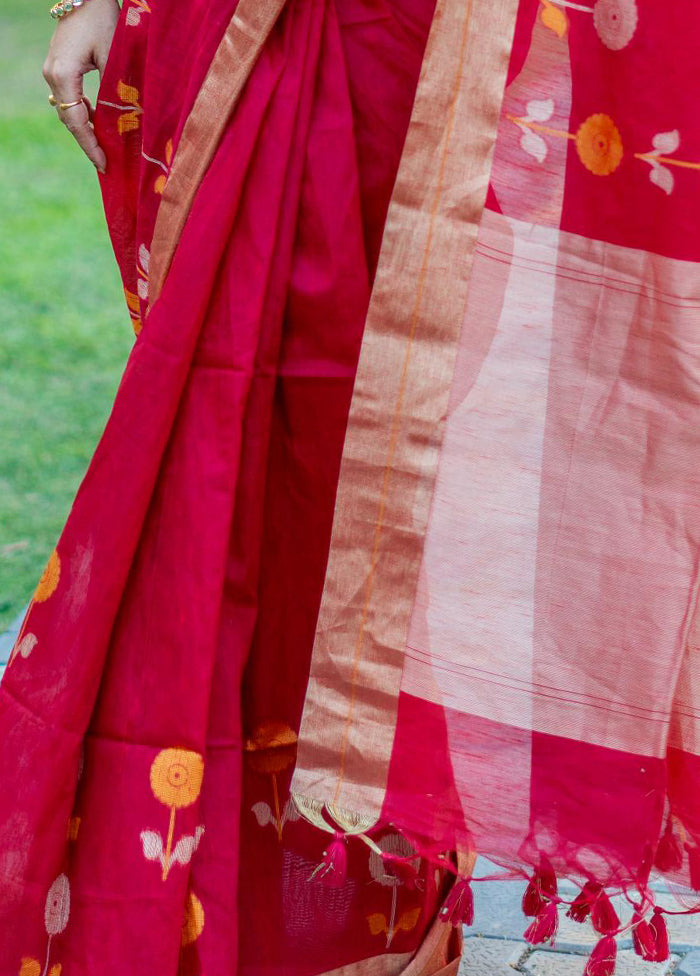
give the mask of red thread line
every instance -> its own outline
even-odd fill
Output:
[[[624,278],[618,279],[604,274],[577,269],[563,265],[559,265],[562,271],[570,271],[573,276],[572,280],[580,280],[584,283],[604,283],[609,282],[630,286],[629,294],[643,294],[642,290],[634,287],[633,283]],[[514,259],[512,253],[498,248],[480,240],[475,249],[488,258],[487,250],[503,256],[507,259],[507,263],[511,263],[516,266],[528,268],[556,268],[555,262],[539,261],[525,257]],[[679,295],[664,291],[644,282],[643,291],[652,292],[661,297],[672,298],[688,304],[673,307],[679,307],[693,309],[699,309],[700,305],[690,303],[690,300]],[[587,281],[583,276],[587,276],[591,280]]]
[[[582,702],[575,699],[546,694],[533,689],[533,694],[539,698],[587,707],[632,719],[638,719],[642,716],[619,709],[615,709],[593,703]],[[516,691],[522,693],[525,689],[502,682],[495,681],[479,676],[474,679],[494,686]],[[654,722],[661,724],[666,724],[672,713],[668,712],[666,718],[645,717],[645,721]],[[431,666],[449,674],[457,674],[457,672],[433,662]],[[425,663],[409,654],[405,656],[420,663]]]
[[[593,701],[608,702],[614,706],[631,708],[654,715],[669,717],[673,712],[668,710],[650,709],[643,706],[637,706],[627,702],[611,701],[601,696],[590,695],[584,692],[576,692],[571,689],[553,686],[538,682],[530,682],[507,675],[470,665],[454,662],[455,673],[462,673],[466,671],[475,671],[489,676],[522,683],[527,688],[541,688],[545,690],[559,692],[563,694],[579,695],[581,698]],[[419,648],[407,645],[410,650],[423,655],[433,661],[433,656]],[[700,709],[696,717],[700,718]]]
[[[565,281],[572,281],[584,284],[592,284],[595,282],[587,282],[583,281],[577,277],[563,274],[556,270],[548,271],[539,269],[537,273],[561,279]],[[606,283],[606,279],[602,278],[597,282],[604,284],[607,289],[613,293],[636,296],[640,296],[642,292],[611,287],[611,285]],[[658,298],[654,298],[658,303],[671,308],[686,310],[698,310],[700,306],[690,305],[681,305]],[[513,259],[505,260],[500,260],[494,257],[488,256],[490,261],[511,267],[520,267]],[[523,269],[528,270],[533,270],[526,265],[522,265]]]

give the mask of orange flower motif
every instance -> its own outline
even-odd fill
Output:
[[[164,192],[173,158],[173,140],[169,139],[165,146],[165,162],[155,161],[165,170],[156,179],[154,185],[154,189],[157,194],[161,194]]]
[[[21,961],[19,972],[19,976],[41,976],[42,968],[40,962],[34,958],[24,957]]]
[[[35,591],[33,600],[37,603],[45,602],[54,593],[58,586],[60,578],[61,568],[61,562],[57,550],[54,550],[50,557]]]
[[[556,6],[549,0],[540,0],[543,6],[540,15],[541,23],[560,38],[566,37],[569,26],[568,18],[565,10],[561,9]]]
[[[142,329],[142,322],[140,310],[140,303],[138,295],[124,288],[126,301],[135,335],[138,336]]]
[[[297,742],[297,735],[289,725],[278,721],[268,721],[257,726],[250,738],[246,740],[244,747],[251,768],[258,772],[272,774],[281,772],[293,764],[296,758]]]
[[[192,805],[199,796],[203,780],[204,766],[202,756],[195,752],[182,749],[167,749],[161,751],[156,757],[151,767],[150,780],[153,793],[159,801],[170,808],[181,809]]]
[[[575,138],[577,151],[581,161],[588,170],[596,175],[604,176],[613,173],[619,166],[624,154],[621,136],[613,120],[607,114],[599,113],[591,116],[582,123],[577,132]]]
[[[182,929],[181,942],[183,946],[189,945],[196,941],[202,933],[205,921],[204,910],[200,901],[194,893],[190,891],[188,895],[186,903]]]
[[[67,833],[67,839],[73,842],[77,841],[81,823],[81,818],[77,816],[71,817],[68,822]]]
[[[120,135],[139,127],[139,115],[143,112],[139,102],[139,92],[137,88],[126,84],[119,80],[117,88],[119,98],[127,109],[118,119],[117,127]]]
[[[164,852],[162,848],[162,839],[159,834],[149,831],[143,832],[144,855],[149,859],[162,861],[163,881],[167,879],[173,860],[183,864],[188,863],[197,847],[201,834],[182,837],[173,850],[176,811],[191,806],[198,799],[202,786],[204,771],[204,763],[201,755],[191,750],[173,748],[161,750],[153,761],[150,772],[150,784],[155,797],[170,809],[169,828]]]

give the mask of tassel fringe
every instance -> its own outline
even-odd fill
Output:
[[[617,953],[617,944],[613,936],[606,936],[600,940],[594,949],[589,959],[584,971],[584,976],[613,976],[616,967]]]
[[[472,888],[469,881],[462,879],[454,885],[441,912],[441,919],[455,927],[462,925],[470,927],[474,924],[474,900]]]

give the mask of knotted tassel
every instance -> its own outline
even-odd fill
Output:
[[[700,891],[700,848],[686,844],[686,850],[688,854],[690,880],[691,886],[695,891]]]
[[[670,953],[669,941],[667,927],[661,909],[656,908],[653,913],[652,918],[649,924],[654,939],[655,947],[655,956],[654,961],[659,962],[663,962],[669,959]]]
[[[598,883],[588,881],[578,896],[572,903],[567,913],[568,917],[577,922],[582,923],[588,918],[591,913],[593,904],[603,887]]]
[[[541,855],[539,868],[533,875],[529,882],[523,897],[522,906],[523,913],[529,917],[537,917],[547,905],[549,900],[557,895],[557,882],[555,873],[549,860],[545,855]]]
[[[683,852],[679,842],[673,830],[672,819],[669,817],[665,831],[659,842],[654,861],[655,866],[662,872],[678,871],[682,866],[683,860]]]
[[[441,911],[441,920],[455,927],[463,925],[472,926],[474,922],[474,900],[472,887],[469,881],[461,879],[455,884],[449,894]]]
[[[584,971],[584,976],[613,976],[615,971],[617,955],[617,944],[614,937],[610,936],[606,936],[600,940],[594,949],[589,959]]]
[[[592,906],[591,915],[591,921],[596,931],[603,935],[609,935],[617,932],[620,926],[620,921],[609,897],[605,891],[601,889]]]
[[[550,902],[543,907],[533,922],[526,931],[524,937],[527,942],[533,945],[541,944],[548,942],[553,945],[557,934],[559,917],[558,916],[558,908],[556,902]]]
[[[347,854],[345,834],[339,831],[335,831],[333,840],[324,852],[322,862],[313,872],[311,879],[320,878],[330,887],[342,887],[346,879],[347,871]]]
[[[655,961],[656,957],[656,943],[653,931],[648,923],[639,912],[635,912],[632,921],[632,933],[633,945],[635,953],[646,961]]]
[[[410,890],[415,890],[418,886],[418,872],[411,860],[399,857],[385,851],[382,855],[382,859],[388,874],[396,878]]]

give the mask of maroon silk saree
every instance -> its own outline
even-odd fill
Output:
[[[437,0],[230,0],[166,10],[164,0],[126,0],[99,96],[95,125],[108,157],[104,202],[137,338],[106,431],[35,595],[0,690],[2,798],[0,802],[0,967],[13,976],[153,975],[422,976],[456,973],[461,922],[471,922],[476,854],[487,854],[505,877],[530,879],[523,903],[531,943],[551,941],[563,910],[599,933],[587,976],[611,976],[620,938],[649,961],[668,957],[667,914],[695,910],[700,899],[700,769],[697,758],[700,346],[698,66],[693,47],[700,20],[692,0],[643,11],[635,0]],[[659,896],[649,882],[665,876],[677,897]],[[581,894],[565,901],[557,878],[579,884]]]

